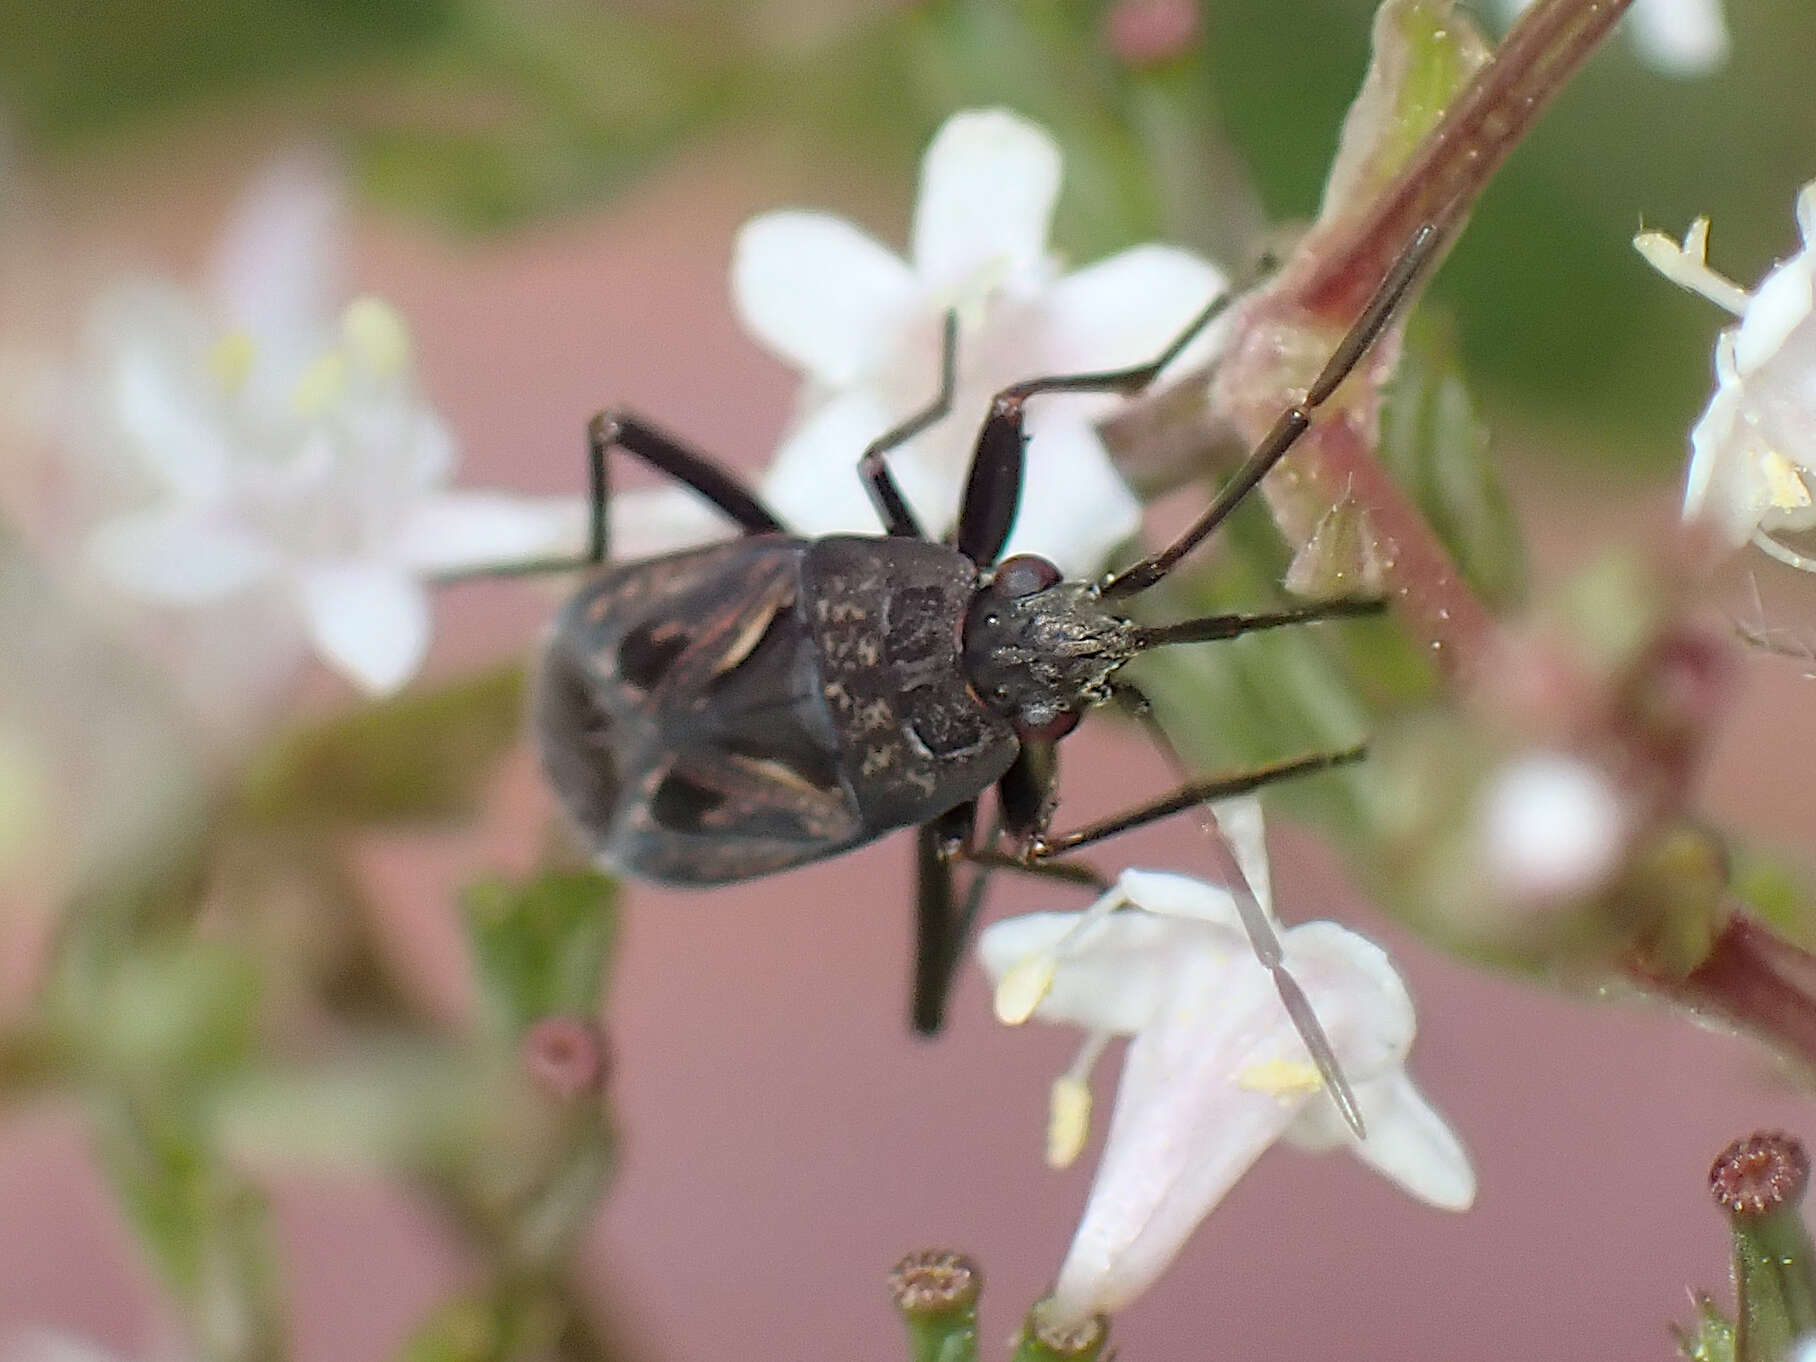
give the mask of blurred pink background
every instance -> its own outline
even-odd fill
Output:
[[[584,1265],[643,1359],[903,1356],[881,1278],[904,1250],[959,1246],[985,1265],[984,1355],[997,1353],[1060,1261],[1089,1180],[1091,1159],[1060,1175],[1041,1165],[1047,1085],[1072,1054],[1071,1033],[996,1026],[978,973],[968,972],[940,1043],[914,1043],[904,1025],[911,910],[907,843],[899,837],[830,865],[701,896],[632,889],[608,1015],[623,1158]],[[1754,1048],[1642,1007],[1570,1001],[1472,971],[1429,950],[1360,901],[1318,842],[1276,824],[1276,893],[1287,918],[1334,917],[1380,938],[1409,977],[1423,1022],[1412,1070],[1473,1151],[1482,1187],[1476,1210],[1458,1218],[1419,1207],[1349,1158],[1271,1153],[1204,1227],[1160,1286],[1114,1325],[1126,1359],[1236,1355],[1592,1359],[1670,1356],[1666,1321],[1688,1316],[1687,1286],[1726,1291],[1726,1232],[1703,1187],[1710,1159],[1732,1137],[1763,1126],[1807,1130],[1809,1109]],[[736,463],[760,464],[785,420],[792,379],[737,331],[723,285],[733,231],[787,180],[761,159],[729,153],[686,163],[606,214],[541,227],[496,244],[447,244],[397,222],[362,222],[354,279],[391,297],[415,326],[428,385],[466,444],[467,482],[545,491],[580,487],[583,420],[607,401],[632,404]],[[86,1158],[74,1110],[12,1113],[0,1134],[0,1334],[28,1324],[67,1328],[141,1358],[170,1336],[155,1293]],[[423,1311],[462,1280],[463,1263],[426,1211],[378,1180],[310,1174],[277,1186],[301,1359],[328,1362],[388,1357]],[[393,914],[389,939],[431,1000],[460,1009],[463,963],[447,906],[454,886],[479,868],[530,862],[549,806],[526,757],[513,762],[481,827],[365,847],[363,866]],[[71,242],[189,276],[250,158],[230,151],[181,167],[127,153],[48,203]],[[1775,845],[1808,835],[1809,708],[1816,693],[1793,662],[1754,658],[1705,784],[1708,812]],[[1615,517],[1637,529],[1669,510],[1673,490],[1566,484],[1559,463],[1503,452],[1532,536],[1538,580],[1555,580]],[[433,674],[528,648],[553,600],[537,586],[480,584],[442,595]],[[1092,726],[1066,746],[1068,815],[1114,807],[1158,787],[1164,772],[1137,744]],[[1125,838],[1105,860],[1202,871],[1207,861],[1187,825]],[[1004,882],[994,912],[1071,901],[1046,888]],[[1107,1112],[1115,1061],[1099,1070],[1100,1113]],[[877,225],[899,220],[892,204],[865,214]]]

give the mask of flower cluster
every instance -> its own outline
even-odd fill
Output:
[[[924,529],[937,538],[952,527],[981,420],[996,390],[1034,376],[1109,371],[1151,361],[1224,288],[1224,274],[1187,250],[1143,245],[1065,274],[1047,245],[1061,178],[1060,150],[1047,132],[1007,111],[991,110],[956,114],[941,127],[924,156],[907,260],[843,219],[810,211],[774,211],[751,220],[739,235],[732,270],[733,301],[748,331],[806,378],[795,419],[761,485],[763,498],[787,525],[802,534],[877,533],[882,528],[856,470],[868,444],[930,403],[938,391],[944,318],[951,311],[959,320],[956,390],[950,414],[888,455],[890,467]],[[1118,401],[1094,394],[1042,396],[1028,412],[1029,471],[1007,552],[1039,551],[1072,575],[1089,575],[1139,526],[1140,506],[1113,467],[1092,425]],[[639,547],[667,547],[712,533],[703,510],[688,518],[686,493],[643,493],[630,519],[662,526],[666,543],[637,537]],[[1181,366],[1202,360],[1218,339],[1214,329],[1178,360]]]
[[[445,490],[455,465],[455,441],[416,383],[410,333],[394,309],[373,296],[357,297],[336,312],[333,302],[339,204],[335,186],[312,162],[285,161],[272,168],[251,188],[217,251],[209,285],[198,294],[153,281],[124,284],[97,301],[91,323],[92,356],[74,454],[95,461],[123,455],[131,481],[149,491],[149,500],[98,525],[88,542],[92,564],[118,590],[162,605],[209,608],[253,596],[297,627],[328,663],[371,693],[392,691],[414,675],[430,641],[426,575],[545,555],[578,542],[583,521],[577,502],[544,503],[497,494]]]
[[[1048,1159],[1068,1163],[1083,1147],[1089,1115],[1088,1074],[1111,1037],[1131,1037],[1099,1171],[1048,1307],[1055,1321],[1070,1322],[1117,1310],[1147,1288],[1176,1256],[1194,1229],[1270,1144],[1282,1138],[1309,1150],[1345,1147],[1421,1200],[1459,1211],[1474,1201],[1475,1177],[1463,1146],[1403,1071],[1415,1028],[1411,1000],[1384,952],[1364,938],[1330,922],[1307,923],[1281,932],[1287,961],[1328,1033],[1364,1115],[1368,1136],[1358,1141],[1330,1101],[1266,969],[1251,950],[1230,891],[1178,875],[1127,869],[1108,893],[1083,912],[1033,914],[996,923],[980,939],[981,960],[997,984],[997,1012],[1011,1024],[1033,1017],[1080,1026],[1088,1034],[1078,1060],[1055,1086]],[[1256,896],[1272,915],[1259,805],[1246,803],[1220,814]]]
[[[1635,246],[1664,276],[1733,312],[1741,321],[1721,333],[1715,349],[1716,392],[1691,434],[1692,457],[1686,481],[1684,516],[1705,522],[1724,539],[1738,546],[1751,538],[1761,549],[1793,566],[1816,572],[1816,561],[1779,541],[1774,534],[1816,529],[1816,496],[1811,479],[1816,467],[1816,305],[1816,182],[1802,189],[1795,208],[1804,248],[1776,268],[1751,294],[1707,265],[1708,220],[1698,218],[1680,243],[1653,231],[1636,237]]]

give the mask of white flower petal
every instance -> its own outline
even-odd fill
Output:
[[[91,535],[86,546],[89,558],[97,572],[123,593],[168,603],[194,605],[219,600],[271,575],[278,563],[269,543],[247,530],[214,520],[183,504],[128,514],[102,523]]]
[[[902,260],[846,220],[820,213],[789,211],[765,214],[747,223],[738,235],[732,269],[732,297],[740,319],[755,338],[818,381],[832,387],[844,387],[872,371],[884,359],[899,330],[918,307],[919,291],[913,274]]]
[[[341,287],[345,202],[341,181],[332,164],[320,153],[300,150],[269,163],[245,188],[211,260],[210,285],[230,324],[257,338],[281,368],[303,365],[327,339]]]
[[[1203,1002],[1193,1025],[1157,1024],[1144,1029],[1129,1046],[1102,1157],[1085,1211],[1056,1283],[1052,1307],[1058,1318],[1071,1319],[1120,1309],[1149,1286],[1171,1262],[1195,1228],[1291,1121],[1308,1094],[1281,1097],[1235,1084],[1241,1069],[1275,1060],[1297,1042],[1264,970],[1202,967],[1189,973]]]
[[[762,483],[761,498],[793,532],[812,537],[838,533],[880,534],[883,528],[857,471],[859,459],[867,445],[893,424],[889,410],[867,389],[858,389],[830,400],[811,413],[786,437]],[[911,503],[927,493],[926,479],[910,458],[892,453],[891,466]]]
[[[1734,329],[1734,363],[1736,371],[1743,379],[1759,370],[1776,355],[1797,327],[1810,318],[1813,303],[1812,264],[1809,252],[1801,252],[1769,274],[1756,291],[1739,326]]]
[[[923,283],[937,295],[1041,278],[1047,268],[1046,244],[1061,177],[1060,148],[1043,129],[1003,109],[958,113],[944,123],[924,156],[912,234],[912,258]]]
[[[468,491],[441,493],[424,498],[408,508],[394,547],[396,559],[421,574],[494,566],[546,558],[579,556],[586,547],[588,507],[581,498],[534,499],[493,492]]]
[[[1217,267],[1186,250],[1152,243],[1125,251],[1058,279],[1042,297],[1041,314],[1046,334],[1044,349],[1054,373],[1083,373],[1132,367],[1152,361],[1228,284]],[[1206,361],[1220,348],[1225,330],[1214,323],[1188,347],[1177,363],[1189,365]]]
[[[1087,578],[1101,571],[1112,550],[1139,531],[1141,506],[1115,469],[1100,439],[1085,422],[1073,420],[1030,420],[1031,433],[1020,506],[1005,553],[1039,553],[1051,559],[1068,577]]]
[[[315,646],[328,663],[370,693],[382,695],[398,689],[416,673],[427,651],[430,629],[429,605],[422,587],[399,568],[379,561],[318,564],[303,571],[297,584]]]
[[[223,495],[234,454],[222,394],[206,368],[210,337],[206,322],[180,291],[153,284],[129,284],[112,290],[96,302],[89,321],[90,343],[95,354],[97,430],[90,437],[133,457],[168,492],[192,502],[212,501]]]
[[[1064,940],[1066,949],[1054,960],[1050,984],[1033,1013],[1042,1021],[1072,1024],[1093,1032],[1131,1036],[1150,1023],[1165,1003],[1181,953],[1216,962],[1220,945],[1231,955],[1248,947],[1234,934],[1223,937],[1199,924],[1173,921],[1144,912],[1118,912],[1095,922],[1067,941],[1083,914],[1071,912],[1026,914],[994,923],[979,936],[978,955],[993,981],[1000,981],[1010,970],[1028,960],[1051,956]]]
[[[1184,875],[1130,868],[1120,873],[1117,883],[1132,902],[1148,913],[1207,922],[1234,932],[1241,931],[1241,919],[1232,896],[1226,888]],[[1248,862],[1241,862],[1246,876],[1250,869]],[[1262,892],[1250,880],[1258,895]]]
[[[610,553],[614,560],[625,561],[654,557],[729,538],[737,531],[730,520],[701,496],[687,488],[673,485],[614,493],[610,504]]]
[[[1308,1102],[1285,1135],[1294,1145],[1316,1152],[1343,1146],[1412,1195],[1440,1209],[1463,1211],[1473,1205],[1477,1179],[1467,1154],[1456,1135],[1403,1071],[1396,1071],[1358,1085],[1355,1091],[1368,1131],[1366,1140],[1357,1140],[1331,1102]]]
[[[1646,60],[1659,71],[1676,76],[1704,75],[1722,66],[1729,54],[1730,40],[1720,0],[1636,0],[1628,22],[1633,40]]]

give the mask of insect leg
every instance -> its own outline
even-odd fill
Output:
[[[859,472],[888,535],[924,539],[925,534],[900,491],[884,456],[950,414],[956,378],[957,313],[949,310],[945,315],[943,331],[941,381],[938,393],[928,406],[880,436],[867,447],[859,461]]]
[[[973,837],[978,806],[972,799],[916,829],[916,946],[910,1024],[917,1033],[930,1036],[941,1030],[947,996],[982,895],[982,874],[975,875],[962,903],[956,893],[955,856]]]
[[[577,570],[604,562],[609,555],[609,454],[614,448],[629,453],[699,494],[748,534],[782,532],[783,525],[736,475],[630,412],[616,409],[597,413],[588,424],[589,514],[587,548],[583,556],[533,560],[445,576],[442,581],[471,576],[518,576]]]
[[[1422,270],[1444,239],[1433,223],[1421,224],[1308,390],[1303,400],[1282,412],[1267,435],[1227,483],[1219,491],[1204,514],[1166,548],[1117,573],[1102,589],[1106,597],[1129,596],[1151,587],[1211,533],[1292,447],[1310,425],[1318,408],[1334,393],[1386,328]]]
[[[1367,754],[1365,744],[1346,749],[1310,754],[1233,773],[1188,782],[1153,800],[1061,835],[1037,834],[1029,847],[1029,855],[1036,860],[1057,856],[1206,803],[1251,792],[1278,781],[1329,770],[1357,762]]]
[[[1027,398],[1044,393],[1079,392],[1111,392],[1131,395],[1149,384],[1197,335],[1228,307],[1233,295],[1219,294],[1154,360],[1131,368],[1087,374],[1041,377],[1012,385],[996,395],[978,439],[962,499],[955,542],[958,549],[979,566],[995,562],[1007,540],[1018,506],[1025,459],[1024,411]]]

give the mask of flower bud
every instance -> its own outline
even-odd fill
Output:
[[[1786,1362],[1797,1355],[1797,1347],[1816,1333],[1816,1255],[1801,1217],[1800,1204],[1809,1181],[1810,1161],[1800,1142],[1784,1132],[1761,1132],[1734,1142],[1718,1156],[1710,1172],[1710,1193],[1730,1218],[1737,1311],[1734,1345],[1734,1362]]]
[[[1106,1315],[1096,1314],[1077,1321],[1052,1319],[1044,1308],[1049,1302],[1041,1301],[1031,1309],[1018,1336],[1012,1362],[1093,1362],[1103,1354],[1109,1337],[1109,1321]]]
[[[955,1251],[930,1249],[908,1254],[891,1269],[888,1279],[889,1294],[908,1331],[911,1362],[973,1362],[976,1351],[976,1308],[982,1285],[981,1271],[972,1259]]]

